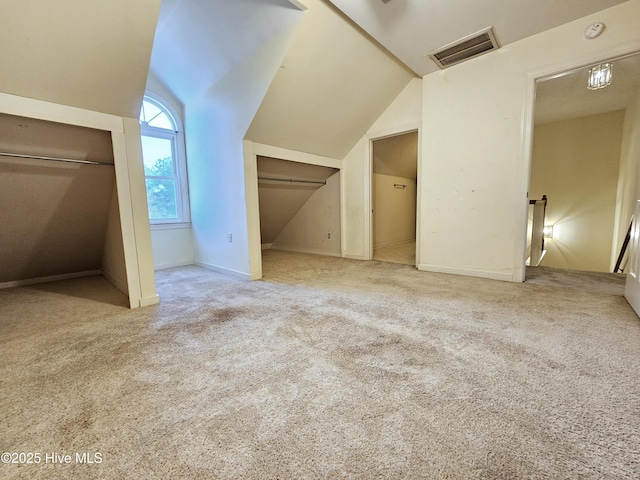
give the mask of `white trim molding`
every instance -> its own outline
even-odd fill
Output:
[[[418,270],[430,272],[460,275],[490,279],[509,282],[515,282],[513,273],[492,271],[488,270],[481,270],[452,267],[424,264],[418,264]]]
[[[11,281],[0,283],[0,289],[12,288],[15,287],[26,286],[44,283],[92,276],[97,276],[101,275],[101,270],[89,270],[91,271],[86,271],[40,277],[30,279]]]
[[[194,265],[214,272],[226,275],[242,280],[257,280],[261,278],[261,275],[254,278],[254,276],[246,273],[231,269],[226,268],[203,262],[198,261],[194,261]]]

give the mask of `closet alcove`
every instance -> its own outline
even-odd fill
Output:
[[[108,131],[1,113],[0,118],[0,201],[3,219],[0,223],[0,289],[84,276],[102,275],[126,296],[128,291],[123,241],[117,195],[111,132]]]
[[[340,179],[340,170],[335,168],[261,156],[257,156],[257,171],[261,237],[262,250],[274,249],[341,257]]]

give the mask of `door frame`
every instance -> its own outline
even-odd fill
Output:
[[[243,146],[246,204],[248,228],[248,237],[250,280],[257,280],[262,278],[262,253],[260,225],[260,215],[258,185],[257,157],[261,156],[307,164],[334,168],[339,170],[340,188],[340,210],[341,240],[340,244],[342,257],[344,249],[344,229],[343,206],[344,198],[342,193],[343,179],[343,168],[342,161],[334,158],[277,147],[259,143],[248,140],[243,140]]]
[[[527,73],[522,126],[521,131],[521,148],[518,177],[521,183],[516,190],[515,208],[516,230],[522,233],[515,238],[516,244],[514,251],[514,270],[513,277],[514,281],[524,282],[526,274],[526,245],[529,199],[529,192],[531,177],[535,113],[536,91],[537,81],[561,75],[569,71],[581,68],[610,59],[640,53],[640,41],[636,41],[629,44],[619,45],[587,55],[577,56],[573,60],[543,66]]]
[[[421,164],[422,152],[422,144],[421,135],[422,133],[421,122],[411,123],[379,130],[365,134],[364,149],[364,155],[365,159],[364,166],[365,187],[364,196],[364,260],[371,260],[373,256],[373,190],[372,186],[373,178],[373,142],[382,139],[401,135],[414,132],[418,133],[417,165],[416,194],[416,241],[415,264],[416,269],[420,264],[420,226],[422,171]]]
[[[102,272],[119,290],[128,295],[130,308],[149,306],[160,302],[155,287],[155,278],[151,253],[150,227],[146,205],[146,193],[144,189],[144,178],[138,120],[35,99],[17,96],[0,92],[0,113],[31,118],[106,131],[111,134],[115,175],[115,193],[117,197],[126,278],[121,278],[114,272]]]

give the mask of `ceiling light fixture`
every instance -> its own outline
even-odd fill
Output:
[[[595,66],[589,69],[588,76],[588,90],[595,90],[607,87],[612,83],[612,65],[609,63],[603,63]]]

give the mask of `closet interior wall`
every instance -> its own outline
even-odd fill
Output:
[[[124,252],[115,183],[114,157],[111,132],[6,114],[0,114],[0,201],[3,213],[0,225],[0,288],[80,276],[102,274],[124,294],[128,293]],[[98,164],[67,162],[60,159],[96,162]]]
[[[373,211],[373,249],[378,249],[416,240],[417,179],[418,133],[414,131],[373,141],[372,183]]]
[[[276,249],[334,256],[341,256],[340,205],[340,173],[338,169],[319,165],[315,165],[267,157],[257,156],[257,162],[261,239],[263,249]]]

